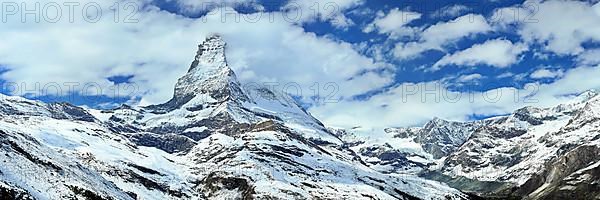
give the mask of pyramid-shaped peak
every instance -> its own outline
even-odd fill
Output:
[[[195,97],[199,95],[213,99],[218,102],[223,102],[232,99],[247,99],[247,96],[242,92],[241,87],[232,69],[227,64],[225,56],[225,48],[226,44],[222,38],[218,35],[210,35],[200,44],[196,56],[187,73],[178,80],[175,86],[174,95],[172,99],[168,102],[163,104],[151,107],[161,110],[169,111],[180,107],[190,101]],[[200,101],[208,100],[207,98]]]

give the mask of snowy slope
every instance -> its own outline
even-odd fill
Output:
[[[139,147],[97,123],[56,119],[45,117],[36,117],[24,116],[20,117],[3,118],[0,122],[0,129],[3,134],[3,151],[7,153],[2,158],[4,164],[1,168],[3,181],[19,186],[25,189],[38,199],[59,199],[77,196],[77,189],[92,191],[97,195],[104,198],[128,199],[137,197],[144,199],[157,199],[183,197],[190,197],[195,195],[188,185],[179,185],[186,182],[186,166],[177,162],[177,157],[154,148]]]

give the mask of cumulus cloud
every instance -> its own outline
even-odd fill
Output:
[[[458,77],[457,81],[463,83],[467,82],[471,82],[479,80],[483,78],[484,78],[484,76],[480,74],[476,73],[474,74],[462,75],[459,77]]]
[[[9,70],[1,75],[2,79],[20,84],[20,90],[15,94],[23,94],[25,90],[36,95],[43,95],[48,92],[43,87],[58,84],[63,90],[70,89],[64,85],[80,84],[71,91],[62,91],[59,95],[77,91],[83,95],[93,94],[114,95],[134,95],[139,96],[167,88],[174,85],[162,79],[175,79],[184,70],[177,67],[187,65],[193,54],[194,42],[181,40],[184,36],[190,40],[201,40],[196,32],[190,29],[191,20],[149,7],[139,10],[130,21],[125,21],[124,15],[115,22],[114,14],[110,8],[114,2],[79,1],[80,8],[88,3],[98,4],[104,11],[97,22],[89,22],[81,15],[74,15],[72,24],[68,18],[68,14],[64,9],[61,19],[55,23],[44,20],[37,24],[32,14],[23,24],[19,15],[9,17],[0,32],[3,43],[0,47],[0,60]],[[135,74],[133,80],[139,88],[124,93],[110,88],[116,86],[106,78],[111,76]],[[88,85],[98,91],[89,94],[86,89]],[[31,6],[35,1],[25,1],[24,4]],[[143,2],[136,2],[137,9],[142,7]],[[185,49],[190,49],[189,54],[181,51]],[[58,1],[59,6],[66,3]],[[159,73],[163,78],[156,77]]]
[[[578,54],[577,60],[580,64],[587,65],[593,65],[600,64],[600,49],[590,49],[592,50],[587,50],[581,54],[579,56]]]
[[[519,56],[529,48],[525,45],[520,43],[514,44],[510,41],[505,39],[493,39],[481,44],[476,44],[467,49],[447,55],[435,63],[432,68],[434,70],[438,70],[443,66],[452,64],[460,66],[474,66],[482,64],[500,68],[505,68],[519,61]]]
[[[415,34],[418,29],[410,27],[406,27],[405,25],[417,19],[421,18],[422,14],[415,12],[407,11],[403,11],[395,7],[386,14],[380,11],[377,15],[377,18],[363,29],[364,32],[368,33],[374,30],[378,30],[379,33],[383,34],[387,34],[392,37],[411,36]]]
[[[530,77],[534,79],[555,78],[560,77],[564,74],[563,70],[555,70],[543,69],[539,69],[530,74]]]
[[[434,18],[453,17],[456,17],[469,11],[470,10],[468,6],[457,4],[456,5],[452,5],[443,7],[438,10],[437,10],[431,14],[431,17]]]
[[[445,51],[444,46],[457,41],[465,37],[477,34],[484,33],[491,31],[492,29],[484,17],[480,15],[468,14],[447,22],[440,22],[425,29],[420,35],[419,41],[404,43],[397,43],[393,51],[396,58],[401,59],[410,59],[418,56],[423,52],[429,50],[434,50]]]
[[[358,6],[364,4],[365,0],[330,0],[326,1],[312,0],[304,0],[300,1],[290,1],[284,6],[283,10],[288,18],[297,23],[304,23],[311,22],[318,20],[331,23],[335,27],[342,29],[346,29],[350,26],[354,25],[354,23],[351,19],[347,17],[345,13],[349,10]]]
[[[503,78],[514,77],[515,74],[511,72],[504,72],[504,73],[497,75],[496,78],[501,79]]]
[[[528,1],[519,6],[507,8],[497,9],[493,19],[497,27],[503,28],[510,27],[506,25],[514,24],[518,26],[518,33],[525,42],[532,43],[538,43],[543,44],[545,50],[553,52],[560,55],[575,55],[583,52],[585,48],[581,45],[586,42],[600,42],[600,3],[592,4],[585,1],[564,1],[553,0],[549,1]],[[515,11],[520,14],[514,15]]]

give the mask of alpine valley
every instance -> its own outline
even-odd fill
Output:
[[[436,118],[421,127],[405,128],[387,128],[383,137],[366,137],[355,130],[328,127],[312,116],[287,95],[261,87],[242,87],[226,60],[225,53],[226,44],[220,36],[212,35],[202,43],[187,73],[177,81],[172,99],[162,104],[140,107],[123,106],[109,110],[98,110],[74,106],[67,103],[45,103],[12,96],[0,95],[0,199],[227,199],[600,199],[600,96],[592,91],[581,94],[569,102],[548,108],[524,107],[509,115],[468,122],[454,122]]]

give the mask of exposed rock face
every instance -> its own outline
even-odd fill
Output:
[[[32,200],[34,199],[27,191],[9,184],[2,182],[0,182],[0,195],[3,199],[22,200]]]
[[[564,155],[548,163],[545,170],[539,175],[540,179],[530,179],[530,185],[534,185],[535,190],[525,191],[528,199],[596,199],[600,198],[600,169],[600,147],[595,145],[582,145],[570,151]]]
[[[415,141],[421,144],[426,152],[430,153],[437,159],[448,155],[453,152],[465,142],[471,135],[475,129],[479,128],[481,124],[476,122],[474,123],[471,122],[467,123],[446,121],[438,118],[435,119],[426,124],[416,135]]]
[[[59,119],[72,120],[92,122],[97,119],[83,109],[72,105],[67,103],[54,103],[46,104],[35,101],[33,101],[19,97],[11,97],[0,94],[0,115],[10,115],[33,116],[45,116]]]
[[[401,169],[408,170],[408,168],[418,167],[422,168],[426,166],[426,164],[412,161],[407,158],[410,156],[414,156],[413,154],[405,152],[395,149],[389,144],[382,145],[375,145],[361,148],[358,153],[365,157],[372,158],[377,158],[375,159],[367,159],[366,162],[372,165],[377,165],[384,166],[393,167],[393,169]],[[393,171],[391,171],[383,171],[389,173]]]
[[[170,134],[161,134],[163,135],[148,133],[143,133],[139,134],[132,134],[130,137],[131,141],[139,145],[144,146],[155,147],[164,151],[168,153],[174,153],[185,152],[189,150],[196,145],[196,142],[188,137],[180,135]]]
[[[395,134],[392,136],[395,138],[407,138],[416,137],[421,129],[420,127],[416,127],[412,128],[387,128],[383,130],[387,133]]]

